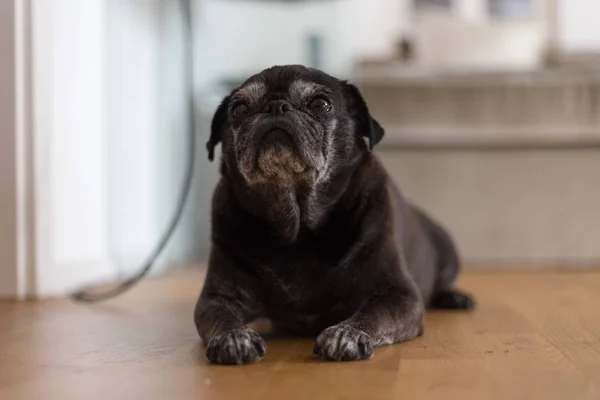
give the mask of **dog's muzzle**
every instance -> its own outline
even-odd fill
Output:
[[[290,147],[290,148],[294,146],[291,138],[289,133],[285,130],[280,128],[273,128],[265,133],[262,138],[260,145],[261,148],[266,148],[274,146]]]

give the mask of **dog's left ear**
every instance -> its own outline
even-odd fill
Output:
[[[368,109],[367,105],[358,88],[350,83],[344,82],[344,88],[346,92],[346,98],[348,101],[348,108],[349,112],[357,124],[357,132],[370,150],[378,143],[380,142],[384,135],[384,129],[371,115]]]
[[[222,135],[228,121],[228,109],[230,100],[230,96],[226,96],[223,100],[217,109],[213,117],[211,125],[211,132],[209,140],[206,145],[208,153],[208,157],[210,161],[214,161],[214,152],[215,148],[222,140]]]

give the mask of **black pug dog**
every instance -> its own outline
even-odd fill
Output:
[[[293,65],[272,67],[252,77],[226,97],[215,114],[207,147],[212,161],[215,145],[222,143],[221,179],[214,193],[212,208],[212,245],[206,282],[195,310],[195,325],[206,346],[206,356],[212,363],[241,364],[256,362],[266,355],[266,346],[260,335],[246,325],[259,317],[268,318],[274,326],[290,334],[318,336],[313,351],[320,358],[334,361],[367,359],[373,355],[374,347],[413,339],[423,333],[425,308],[470,309],[475,305],[470,297],[455,290],[454,283],[459,271],[459,258],[450,237],[438,224],[404,200],[371,150],[383,137],[384,131],[371,115],[357,87],[314,69]]]

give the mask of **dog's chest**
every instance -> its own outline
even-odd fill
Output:
[[[262,277],[261,281],[266,303],[282,304],[288,307],[303,307],[319,300],[324,294],[324,289],[327,285],[327,281],[323,279],[332,268],[332,266],[321,260],[316,257],[303,255],[292,254],[285,257],[275,257],[269,262],[262,266]]]
[[[244,240],[238,240],[239,248],[243,248],[244,262],[257,276],[257,292],[267,317],[288,327],[299,327],[293,330],[301,331],[310,326],[318,326],[345,316],[355,311],[363,293],[365,280],[356,278],[358,272],[355,265],[346,265],[347,256],[353,250],[357,240],[358,231],[348,222],[349,218],[331,218],[331,222],[323,226],[316,232],[305,227],[293,244],[283,244],[274,239],[270,231],[253,230],[253,234],[248,234],[249,230],[244,230]]]
[[[262,283],[262,288],[263,303],[267,316],[276,323],[298,333],[314,333],[313,330],[319,330],[335,321],[342,320],[352,314],[358,306],[361,289],[348,283],[344,283],[337,266],[327,263],[314,254],[307,253],[297,254],[292,253],[284,257],[274,257],[275,263],[270,263],[263,266]]]

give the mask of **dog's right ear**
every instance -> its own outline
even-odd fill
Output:
[[[230,96],[226,96],[223,100],[217,109],[213,117],[211,125],[211,132],[209,140],[206,145],[208,152],[208,157],[210,161],[214,161],[214,152],[215,148],[222,140],[222,136],[228,122],[228,111],[230,100]]]

